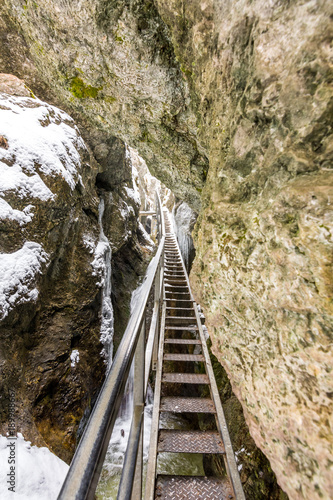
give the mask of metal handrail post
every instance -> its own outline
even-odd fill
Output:
[[[154,340],[153,349],[152,368],[155,372],[156,369],[158,352],[158,343],[159,321],[159,315],[158,313],[156,323]],[[155,282],[154,303],[156,304],[160,302],[161,287],[161,261],[160,261],[158,269],[155,280]]]
[[[133,418],[128,443],[128,448],[131,452],[126,454],[121,478],[117,496],[117,500],[131,500],[131,498],[136,498],[133,495],[135,471],[137,463],[137,457],[139,454],[140,438],[144,412],[144,406],[137,405],[134,409],[133,414]],[[139,500],[139,498],[135,499]]]
[[[144,385],[145,371],[145,334],[146,322],[144,317],[142,325],[139,339],[135,354],[134,363],[135,363],[134,368],[134,408],[139,407],[144,408],[145,389]],[[142,421],[139,442],[138,453],[136,463],[133,491],[132,494],[132,500],[139,500],[142,496],[142,484],[143,462],[143,440],[144,418]]]

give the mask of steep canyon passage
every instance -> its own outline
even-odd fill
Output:
[[[213,372],[198,308],[192,296],[187,274],[169,218],[167,211],[162,212],[161,202],[157,194],[158,251],[148,269],[146,278],[137,295],[128,326],[125,333],[73,460],[66,479],[58,498],[63,499],[93,498],[109,443],[109,438],[115,426],[116,408],[118,409],[127,379],[133,381],[133,417],[118,491],[117,499],[191,498],[245,500],[235,458]],[[178,454],[196,454],[201,461],[203,474],[182,475],[183,468],[174,468],[173,474],[158,474],[158,458],[165,453]],[[151,426],[147,471],[143,466],[144,430],[144,412],[151,364],[156,373],[153,414]],[[159,422],[161,413],[191,414],[192,426],[186,430],[160,428]],[[206,476],[204,459],[219,455],[224,457],[225,470],[217,476]],[[206,414],[212,417],[212,430],[202,431],[194,426],[199,414]],[[148,336],[146,332],[147,300],[154,288],[154,306]],[[134,369],[129,369],[134,352]],[[205,394],[205,385],[208,389],[209,397]]]
[[[74,500],[110,500],[168,498],[243,497],[247,500],[333,500],[333,1],[325,0],[0,0],[0,500],[11,500]]]

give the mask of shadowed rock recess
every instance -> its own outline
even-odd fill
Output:
[[[4,0],[0,7],[1,71],[18,75],[40,97],[62,107],[79,122],[84,138],[100,163],[112,153],[114,141],[121,140],[138,149],[152,172],[199,214],[193,237],[197,254],[190,275],[196,298],[204,308],[214,353],[227,371],[234,391],[242,405],[252,437],[268,458],[281,486],[292,500],[333,498],[332,447],[332,333],[333,329],[332,282],[333,246],[332,238],[333,158],[332,26],[333,10],[331,1],[231,0],[102,0],[90,1],[38,0]],[[110,180],[107,175],[100,175],[99,189],[110,190]]]

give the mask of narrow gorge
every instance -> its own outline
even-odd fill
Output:
[[[140,211],[153,210],[154,191],[159,189],[171,214],[195,299],[205,315],[213,365],[247,500],[333,499],[332,339],[333,245],[333,173],[332,3],[327,0],[72,0],[2,0],[0,8],[0,460],[5,456],[11,394],[15,394],[15,420],[22,456],[45,454],[45,469],[54,467],[61,479],[72,458],[129,319],[132,293],[139,285],[156,248],[140,221]],[[60,479],[48,498],[56,498],[61,484]],[[1,465],[0,489],[6,481],[5,470]],[[44,498],[37,491],[21,498]],[[45,446],[55,455],[46,455]]]

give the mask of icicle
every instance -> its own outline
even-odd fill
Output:
[[[102,221],[105,205],[104,199],[101,198],[99,206],[99,216],[100,236],[96,254],[100,253],[104,261],[104,274],[103,287],[102,310],[102,314],[100,334],[100,339],[104,347],[103,346],[102,354],[106,361],[108,370],[112,364],[113,348],[114,320],[113,309],[111,299],[111,248],[108,240],[104,233]]]

